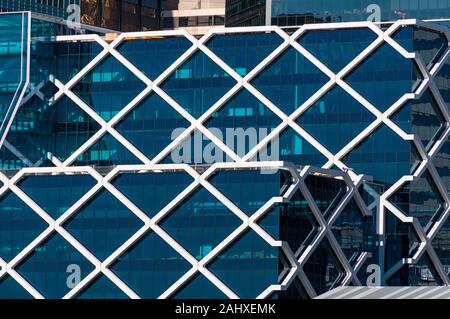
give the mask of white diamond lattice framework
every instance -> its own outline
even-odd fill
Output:
[[[2,194],[9,188],[50,224],[49,228],[8,265],[3,260],[1,277],[7,272],[35,297],[44,297],[13,270],[14,266],[55,229],[96,266],[96,270],[64,297],[69,298],[74,296],[101,271],[130,297],[135,298],[139,297],[106,267],[123,251],[116,252],[103,262],[96,260],[94,256],[61,227],[61,223],[77,210],[73,207],[55,221],[14,185],[25,173],[64,173],[85,172],[97,179],[99,183],[96,190],[92,190],[75,205],[81,206],[94,193],[102,187],[106,188],[147,224],[147,225],[124,244],[125,248],[140,237],[150,227],[179,252],[193,265],[192,269],[163,294],[161,298],[169,297],[198,270],[230,298],[239,297],[204,266],[222,248],[231,242],[248,225],[272,245],[279,245],[254,223],[258,216],[266,211],[257,213],[249,219],[223,195],[212,187],[207,181],[205,173],[200,176],[186,164],[172,168],[184,170],[190,174],[243,220],[243,225],[201,261],[197,262],[183,248],[160,229],[154,220],[150,220],[109,183],[110,178],[120,170],[134,169],[139,166],[120,166],[103,179],[93,168],[72,166],[76,159],[108,132],[141,161],[145,170],[159,169],[164,170],[166,166],[159,163],[196,130],[201,132],[227,154],[235,162],[214,164],[210,170],[229,167],[244,168],[250,165],[266,165],[284,166],[277,162],[260,164],[252,162],[253,158],[277,136],[287,128],[291,128],[328,159],[322,168],[327,169],[334,167],[347,171],[342,159],[370,136],[380,125],[385,125],[405,141],[409,141],[417,150],[422,160],[410,175],[404,176],[379,196],[375,194],[376,200],[369,208],[377,208],[377,232],[380,237],[380,251],[383,256],[386,213],[391,213],[404,223],[411,224],[420,242],[417,249],[407,258],[402,259],[392,268],[384,272],[384,280],[389,280],[403,265],[416,263],[426,252],[440,280],[446,285],[450,285],[450,280],[431,243],[447,219],[450,213],[450,198],[446,187],[432,162],[450,135],[450,113],[434,80],[450,55],[450,35],[447,28],[417,20],[399,20],[385,30],[370,22],[359,22],[304,25],[291,35],[276,26],[221,29],[214,29],[199,39],[183,31],[122,33],[110,44],[97,35],[59,36],[56,41],[95,41],[104,49],[66,84],[53,77],[49,77],[59,90],[52,99],[54,104],[65,95],[77,105],[100,125],[100,129],[69,157],[61,162],[53,156],[54,168],[25,168],[11,179],[1,176],[5,184],[2,189]],[[423,79],[414,92],[407,93],[383,112],[354,90],[343,79],[385,43],[416,65]],[[336,85],[343,89],[377,118],[335,155],[299,125],[295,121]],[[243,87],[282,120],[281,124],[245,155],[240,157],[204,126],[205,122]],[[328,77],[329,81],[291,114],[286,114],[253,86],[250,82],[262,71],[289,48],[294,48]],[[172,73],[198,51],[203,52],[236,81],[235,85],[208,110],[196,119],[159,87]],[[131,111],[152,92],[158,95],[186,119],[191,125],[153,158],[149,158],[119,133],[114,127]],[[105,120],[71,90],[78,82],[108,56],[113,56],[145,84],[146,88],[109,121]],[[368,28],[376,34],[377,38],[338,73],[333,72],[297,41],[304,34],[310,31],[347,29]],[[206,42],[217,34],[250,33],[275,32],[284,41],[243,78],[206,46]],[[192,46],[152,82],[149,78],[118,51],[117,47],[129,38],[166,37],[184,37],[191,42]],[[407,133],[390,119],[406,102],[419,99],[427,89],[431,92],[446,123],[441,135],[435,138],[432,147],[426,149],[419,137]],[[268,297],[272,291],[285,289],[296,273],[311,296],[315,296],[315,292],[302,270],[303,265],[324,236],[328,238],[346,273],[340,284],[360,283],[355,275],[357,267],[352,268],[335,241],[330,228],[341,210],[337,210],[328,221],[319,218],[320,213],[300,182],[299,187],[322,228],[312,245],[300,254],[294,253],[284,246],[280,246],[292,264],[291,272],[281,284],[270,287],[258,297]],[[406,184],[421,177],[428,171],[445,203],[442,212],[423,228],[416,217],[408,216],[390,202],[389,198]],[[403,26],[415,26],[442,34],[447,42],[447,48],[436,63],[426,65],[420,54],[409,52],[396,42],[391,36]],[[352,183],[346,183],[350,190],[362,184],[362,172],[348,171]],[[39,90],[45,84],[39,83],[23,101],[29,100],[32,94],[41,94]],[[354,196],[364,214],[369,214],[356,191]],[[21,155],[7,140],[4,146]],[[192,185],[179,196],[179,200],[192,189]],[[309,172],[303,172],[297,178],[302,178]],[[347,204],[343,201],[341,209]]]

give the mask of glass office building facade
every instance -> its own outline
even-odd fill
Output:
[[[265,25],[294,26],[315,23],[344,22],[363,21],[369,19],[372,21],[393,21],[401,19],[447,19],[450,15],[450,3],[446,0],[427,1],[411,0],[380,0],[376,1],[368,0],[347,0],[343,1],[309,0],[294,1],[286,0],[227,0],[227,9],[226,26],[233,26]]]
[[[266,0],[226,0],[226,11],[225,24],[230,27],[237,26],[252,26],[265,25],[266,15]]]
[[[27,88],[9,122],[0,151],[0,298],[310,298],[341,285],[366,285],[368,264],[380,265],[383,285],[439,285],[448,283],[450,190],[449,39],[448,30],[438,25],[408,21],[378,26],[368,22],[356,25],[333,25],[329,29],[313,26],[288,33],[276,27],[215,31],[199,39],[180,31],[119,35],[112,43],[96,35],[77,35],[43,39],[33,26],[19,38],[29,39]],[[2,111],[11,101],[18,79],[6,79],[2,95]],[[11,48],[3,53],[18,71],[18,41],[10,38]],[[23,14],[12,15],[8,18],[21,25]]]
[[[5,12],[31,11],[39,14],[43,14],[60,18],[66,18],[68,14],[67,10],[69,6],[74,5],[80,5],[80,0],[0,0],[0,11]]]
[[[74,19],[74,14],[79,13],[80,22],[85,25],[99,27],[110,30],[127,32],[134,31],[158,30],[159,26],[161,6],[160,0],[0,0],[0,12],[32,11],[33,14],[51,21],[61,23],[61,20]]]

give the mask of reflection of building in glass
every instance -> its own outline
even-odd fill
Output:
[[[450,8],[446,1],[415,1],[381,0],[377,1],[369,0],[331,1],[304,0],[300,1],[281,0],[228,0],[226,11],[226,26],[235,26],[264,25],[294,26],[312,23],[337,22],[362,21],[369,19],[373,21],[379,16],[382,21],[394,21],[400,19],[445,19],[450,17]]]
[[[252,26],[265,25],[266,17],[266,0],[226,0],[226,26],[232,27],[235,26]]]
[[[123,31],[138,31],[155,30],[159,29],[160,4],[160,0],[81,0],[82,23],[98,26],[109,29]]]

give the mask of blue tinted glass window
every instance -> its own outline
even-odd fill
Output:
[[[89,175],[49,175],[47,176],[28,176],[20,182],[19,187],[39,205],[51,216],[56,219],[74,204],[96,184],[96,181]]]
[[[116,274],[140,296],[143,298],[157,298],[180,278],[184,274],[192,267],[189,263],[155,233],[152,232],[141,239],[116,261],[110,269]]]
[[[299,43],[316,57],[320,61],[336,73],[340,71],[355,58],[377,38],[377,36],[370,28],[366,28],[362,29],[327,30],[319,31],[309,31],[299,39]]]
[[[211,107],[236,84],[236,81],[232,78],[221,68],[202,52],[196,52],[192,57],[175,71],[162,85],[162,89],[187,111],[195,117],[198,117]]]
[[[120,62],[112,56],[108,56],[101,62],[90,72],[81,79],[71,90],[78,94],[83,100],[87,104],[99,114],[103,119],[108,120],[112,118],[134,98],[145,89],[146,85]]]
[[[151,39],[139,40],[140,39],[127,40],[120,44],[117,50],[122,54],[135,66],[152,80],[154,80],[160,75],[184,53],[192,44],[190,41],[183,37],[173,37],[161,38],[155,37]],[[148,62],[152,60],[152,64]]]
[[[115,198],[112,194],[105,190],[103,190],[98,193],[64,224],[64,227],[99,259],[104,260],[129,238],[143,226],[143,222],[124,205]]]
[[[242,222],[238,217],[227,208],[205,189],[201,188],[189,197],[158,224],[171,236],[197,259],[201,259],[236,229]]]
[[[244,76],[248,74],[252,70],[278,47],[284,41],[279,35],[274,32],[270,33],[238,34],[216,35],[206,43],[207,47],[213,51],[217,55],[228,65],[236,71],[239,75]]]
[[[242,298],[255,298],[272,284],[278,284],[278,248],[272,247],[253,231],[249,231],[233,243],[210,264],[208,268],[215,274],[219,276],[224,282],[228,286],[237,294]]]
[[[46,241],[40,244],[29,257],[24,260],[16,269],[26,280],[42,294],[47,298],[54,299],[62,297],[72,289],[68,284],[68,277],[70,274],[68,267],[72,265],[79,267],[81,280],[94,270],[94,266],[83,256],[62,237],[59,235],[53,235]]]

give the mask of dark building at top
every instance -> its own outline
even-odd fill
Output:
[[[112,31],[128,32],[162,30],[184,29],[194,34],[203,34],[212,27],[223,26],[225,17],[225,0],[199,0],[195,1],[187,0],[30,0],[0,0],[0,12],[31,11],[34,18],[64,25],[67,20],[73,20],[74,14],[78,14],[82,29],[91,31],[100,28],[105,30],[97,30],[101,33]],[[60,31],[59,34],[68,32]]]
[[[226,0],[226,26],[253,26],[264,25],[266,20],[266,0]]]
[[[0,0],[0,12],[27,11],[32,11],[34,16],[57,22],[68,18],[75,12],[74,5],[79,6],[80,20],[82,24],[99,27],[112,30],[125,32],[155,30],[159,29],[159,23],[161,0]]]
[[[135,31],[142,31],[155,30],[159,29],[160,10],[161,0],[81,0],[81,22],[87,24],[99,26],[105,28],[126,32]]]

